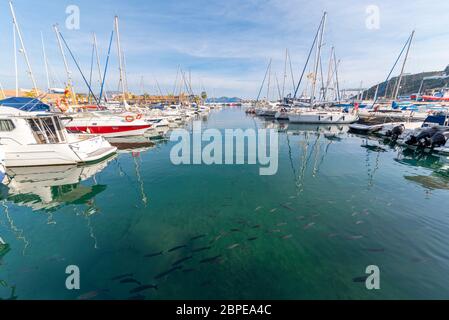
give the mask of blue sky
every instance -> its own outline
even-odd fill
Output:
[[[290,49],[296,79],[298,77],[323,10],[328,12],[323,58],[327,61],[327,54],[333,44],[341,63],[339,73],[342,87],[359,87],[362,80],[365,87],[384,80],[397,55],[412,29],[417,31],[411,50],[406,72],[441,70],[449,63],[449,2],[444,0],[438,1],[368,1],[316,1],[278,0],[176,1],[172,0],[130,1],[43,0],[37,1],[17,0],[13,2],[38,85],[45,89],[46,84],[40,37],[43,32],[52,71],[62,82],[66,79],[52,24],[59,23],[62,32],[78,59],[84,72],[88,75],[90,67],[92,33],[96,31],[102,63],[104,65],[109,36],[112,29],[114,15],[119,15],[122,43],[126,56],[129,89],[140,93],[142,76],[145,92],[156,93],[155,78],[164,91],[172,91],[178,64],[185,70],[190,69],[195,92],[205,87],[209,94],[248,97],[256,96],[269,59],[273,57],[273,69],[280,78],[283,71],[285,47]],[[13,46],[11,17],[7,0],[1,0],[0,5],[0,81],[4,88],[14,88]],[[64,27],[67,16],[65,10],[68,5],[77,5],[80,9],[80,30],[68,30]],[[110,91],[118,88],[118,66],[115,43],[107,81]],[[368,16],[366,9],[369,5],[378,5],[380,22],[379,29],[368,29],[365,23]],[[20,88],[30,88],[31,84],[27,76],[23,57],[19,56]],[[73,63],[69,60],[77,91],[87,91]]]

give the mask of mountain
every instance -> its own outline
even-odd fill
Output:
[[[422,83],[422,87],[420,93],[424,93],[426,90],[442,88],[449,84],[449,65],[442,71],[434,71],[403,75],[401,83],[401,87],[398,95],[408,95],[419,92]],[[364,91],[364,97],[367,99],[371,99],[375,96],[376,87],[379,86],[378,97],[382,97],[385,96],[385,91],[387,88],[387,96],[393,96],[395,87],[400,76],[397,76],[390,79],[388,85],[386,81],[375,85],[367,90]]]

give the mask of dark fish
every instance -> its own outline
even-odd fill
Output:
[[[256,229],[262,227],[258,224],[251,227],[254,229]]]
[[[166,271],[159,274],[154,277],[156,279],[162,278],[162,277],[167,275],[177,270],[182,269],[182,266],[178,266],[174,267]]]
[[[135,274],[131,273],[126,274],[118,275],[110,279],[111,280],[113,281],[118,280],[125,278],[128,278],[133,276]]]
[[[190,240],[192,241],[202,238],[206,236],[205,234],[201,234],[203,235],[199,235],[191,238]]]
[[[172,264],[174,266],[179,265],[181,263],[190,259],[192,259],[193,256],[187,256],[189,257],[185,257],[180,259],[176,261]]]
[[[257,237],[253,237],[246,239],[249,241],[253,241],[259,238]]]
[[[297,219],[300,220],[304,220],[305,218],[305,216],[298,216]]]
[[[142,285],[133,289],[128,292],[131,293],[138,293],[145,290],[152,289],[158,290],[158,286],[156,285],[152,285],[153,284],[149,285]]]
[[[267,232],[272,233],[278,233],[282,231],[279,229],[274,229]]]
[[[138,280],[131,278],[128,278],[120,280],[120,283],[135,283],[139,285],[141,285],[141,284]]]
[[[188,268],[190,269],[183,269],[183,272],[186,273],[192,272],[196,270],[192,268]]]
[[[144,256],[144,257],[148,258],[158,256],[163,254],[163,253],[161,250],[160,252],[148,254]]]
[[[172,252],[183,248],[188,247],[185,245],[181,245],[174,247],[168,250],[168,252]]]
[[[145,296],[143,295],[137,295],[129,297],[128,296],[127,300],[145,300]]]
[[[192,252],[199,252],[207,250],[209,250],[213,247],[209,246],[205,246],[207,247],[196,248],[198,249],[193,249]]]
[[[291,207],[287,204],[280,204],[280,206],[291,211],[295,211],[295,209]]]
[[[369,276],[359,276],[361,277],[357,277],[353,278],[353,282],[365,282],[368,277]]]
[[[241,230],[237,228],[233,228],[235,229],[232,229],[229,231],[234,232],[240,232]]]
[[[223,232],[221,233],[216,237],[212,240],[209,242],[212,243],[218,241],[219,239],[228,234],[227,232]]]
[[[216,261],[217,259],[221,257],[221,255],[219,255],[212,257],[203,259],[199,262],[201,263],[207,263]]]

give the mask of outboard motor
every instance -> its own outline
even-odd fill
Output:
[[[386,136],[391,137],[393,141],[394,140],[397,140],[401,134],[405,131],[405,127],[403,124],[399,124],[401,125],[395,126],[392,130],[388,130],[386,133]]]
[[[442,132],[437,132],[432,136],[430,140],[431,146],[433,148],[442,146],[446,144],[446,138]]]
[[[409,145],[417,145],[421,147],[427,147],[431,145],[430,139],[438,130],[435,126],[431,128],[422,130],[417,136],[410,136],[410,137],[405,143]]]

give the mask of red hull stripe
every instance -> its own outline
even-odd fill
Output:
[[[76,126],[70,127],[72,126],[66,127],[66,128],[72,131],[77,131],[94,134],[107,134],[112,133],[125,132],[137,130],[148,129],[152,126],[149,125],[138,125],[134,126]]]

